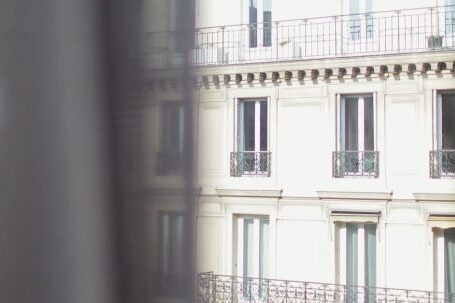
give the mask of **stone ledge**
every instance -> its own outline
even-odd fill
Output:
[[[328,199],[332,200],[343,199],[366,200],[391,200],[392,192],[351,192],[329,191],[317,191],[317,196],[318,194],[319,199]]]
[[[421,202],[455,202],[455,193],[414,193],[413,195],[416,201]]]
[[[281,198],[282,194],[282,189],[268,190],[259,190],[239,189],[238,189],[215,188],[215,191],[218,196],[224,196],[245,197],[258,197],[277,198]]]

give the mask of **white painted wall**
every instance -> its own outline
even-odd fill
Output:
[[[272,0],[272,20],[277,21],[318,17],[322,17],[349,13],[349,0],[320,0],[315,2],[298,0]],[[248,24],[247,15],[242,10],[243,7],[247,8],[248,0],[221,1],[209,0],[196,0],[196,28],[239,24]],[[381,1],[373,0],[373,11],[384,11],[435,6],[436,4],[440,5],[444,5],[444,0],[421,0],[417,1],[411,0],[402,0],[398,1],[388,0]],[[360,8],[364,7],[364,0],[360,0]]]
[[[275,258],[270,258],[270,262],[276,269],[271,278],[335,283],[334,223],[330,219],[330,210],[382,211],[378,231],[379,242],[377,252],[378,286],[414,289],[433,290],[433,264],[431,231],[426,220],[428,214],[434,212],[455,213],[455,202],[415,202],[414,193],[455,193],[455,181],[451,179],[429,179],[428,153],[432,148],[432,89],[454,89],[455,81],[451,76],[440,77],[430,73],[427,78],[416,75],[411,79],[403,74],[398,78],[364,80],[360,77],[356,82],[345,76],[344,83],[306,80],[302,83],[295,81],[274,86],[270,81],[264,86],[258,83],[240,86],[200,88],[198,112],[199,171],[198,176],[202,195],[199,202],[199,270],[210,270],[222,274],[231,274],[233,236],[232,231],[232,213],[267,214],[276,219],[275,229],[276,237]],[[353,178],[333,179],[331,169],[331,153],[336,149],[335,130],[335,96],[339,93],[357,93],[362,92],[377,92],[377,144],[380,155],[380,174],[378,179]],[[245,177],[235,178],[229,176],[229,154],[233,150],[234,100],[239,97],[270,97],[270,131],[272,158],[272,177]],[[283,189],[283,199],[257,198],[253,204],[248,197],[220,197],[215,193],[215,188],[244,189]],[[317,191],[366,192],[392,192],[392,200],[356,200],[342,199],[330,200],[318,199]]]
[[[344,83],[319,81],[315,83],[306,79],[303,84],[295,80],[288,84],[282,83],[277,86],[268,81],[264,85],[259,83],[203,88],[197,91],[198,180],[201,191],[197,216],[197,265],[199,271],[212,271],[222,274],[232,274],[234,247],[233,221],[236,214],[266,215],[270,217],[270,247],[269,262],[272,278],[335,283],[335,264],[334,225],[329,214],[331,210],[381,211],[378,229],[378,286],[429,290],[433,290],[433,253],[432,232],[427,222],[427,214],[434,212],[455,213],[455,202],[421,202],[414,199],[414,193],[455,193],[454,179],[429,179],[428,153],[433,147],[433,133],[432,89],[455,89],[455,80],[449,73],[441,77],[431,73],[426,77],[416,76],[409,78],[404,74],[397,78],[367,80],[360,77],[357,81],[345,76]],[[333,179],[331,155],[336,148],[336,94],[361,93],[377,93],[377,144],[380,155],[380,171],[378,179],[353,178]],[[235,98],[267,97],[269,101],[270,149],[272,153],[272,177],[250,177],[234,178],[229,176],[229,157],[234,145],[234,104]],[[321,0],[314,4],[299,0],[272,0],[272,14],[274,21],[340,14],[348,12],[346,0]],[[242,1],[197,0],[196,27],[202,27],[246,23]],[[392,201],[380,200],[318,199],[317,191],[364,192],[393,192]],[[282,190],[283,198],[219,197],[216,192],[217,187],[237,190]],[[435,0],[374,1],[374,10],[391,10],[436,5]],[[152,177],[147,179],[151,188],[180,182],[178,176]],[[156,132],[160,127],[158,110],[154,116],[146,113],[145,119]],[[180,98],[176,90],[165,90],[159,98],[163,102]],[[209,71],[213,74],[236,73],[238,67],[221,67]],[[419,54],[401,57],[403,64],[415,61]],[[254,72],[268,70],[267,64],[250,67]],[[362,58],[355,63],[361,66],[369,64],[371,58]],[[156,153],[159,149],[155,142],[144,141]],[[153,175],[155,164],[145,161],[148,171]],[[296,62],[292,68],[296,70],[308,63]],[[151,8],[156,7],[156,0],[147,0]],[[343,62],[344,59],[332,59],[330,63]],[[145,20],[155,24],[158,20]],[[326,61],[318,64],[321,69]]]

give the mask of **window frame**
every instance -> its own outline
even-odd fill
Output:
[[[262,221],[265,220],[268,222],[268,237],[267,241],[269,247],[264,250],[269,254],[265,257],[268,257],[266,264],[270,264],[270,260],[271,254],[270,255],[271,235],[271,221],[269,215],[237,214],[233,216],[233,241],[234,245],[233,247],[232,272],[239,277],[267,279],[270,275],[270,265],[265,277],[261,277],[261,262],[264,262],[261,247],[262,238],[261,235],[262,230],[261,227]],[[254,229],[253,230],[253,257],[258,257],[253,259],[254,263],[253,268],[253,273],[251,277],[246,276],[244,264],[244,256],[245,252],[244,247],[245,236],[244,229],[244,220],[253,220]]]
[[[235,152],[243,152],[238,149],[238,127],[239,129],[238,122],[238,110],[240,102],[256,102],[255,108],[261,107],[259,102],[264,101],[268,102],[267,103],[267,152],[271,151],[270,150],[270,97],[250,97],[246,98],[235,98],[234,101],[234,144],[233,144]],[[254,152],[260,152],[260,122],[260,114],[256,108],[255,110],[255,148]],[[259,128],[259,134],[256,133]],[[259,136],[259,143],[257,141]]]
[[[455,94],[455,89],[435,89],[432,91],[433,107],[433,150],[442,150],[442,117],[441,113],[442,111],[442,95],[445,93],[450,93]]]
[[[251,176],[270,177],[271,175],[270,157],[271,153],[270,149],[271,145],[270,141],[271,139],[271,128],[270,124],[271,120],[271,110],[270,106],[271,102],[271,97],[247,97],[243,98],[234,98],[233,133],[233,151],[231,154],[231,160],[230,164],[231,168],[231,177],[236,177]],[[255,147],[253,151],[239,150],[239,138],[238,134],[239,130],[238,120],[239,102],[256,102],[255,107]],[[265,101],[267,105],[267,110],[266,114],[267,120],[266,136],[267,141],[266,150],[261,150],[261,142],[260,111],[260,102],[262,102]],[[253,153],[253,157],[249,156],[245,157],[246,154],[250,154]],[[250,165],[245,165],[245,163],[249,163]],[[239,154],[243,152],[243,156]],[[251,170],[247,168],[253,168]],[[246,167],[247,170],[243,169]]]
[[[373,119],[374,119],[373,123],[374,147],[373,151],[378,151],[377,132],[378,132],[377,121],[378,123],[377,111],[378,113],[377,106],[377,92],[372,92],[368,93],[349,93],[345,94],[337,93],[336,96],[336,151],[346,151],[344,147],[342,147],[342,116],[341,118],[342,110],[342,102],[345,102],[345,98],[354,97],[364,97],[368,95],[372,95],[373,99]],[[359,111],[359,115],[363,116],[364,112]],[[365,151],[365,149],[361,150],[358,146],[358,151]],[[359,139],[359,131],[357,135]],[[361,141],[364,142],[364,137]],[[360,123],[360,116],[358,120]],[[360,132],[360,127],[358,127],[358,128]]]
[[[186,218],[184,211],[161,210],[157,212],[158,220],[158,238],[157,236],[159,250],[156,255],[157,261],[157,277],[158,281],[154,281],[158,286],[155,291],[160,295],[172,297],[182,297],[184,294],[184,278],[185,256],[183,252],[176,247],[177,254],[174,258],[179,258],[181,263],[173,266],[179,270],[173,270],[171,265],[172,259],[172,242],[173,240],[183,246],[184,241]],[[181,231],[176,230],[176,234],[180,232],[182,239],[173,239],[172,228],[173,222],[180,217],[181,219]],[[166,242],[164,232],[165,226],[164,222],[166,215],[168,218],[168,238]]]
[[[335,283],[341,285],[347,285],[347,228],[347,224],[356,224],[360,226],[358,232],[357,240],[358,260],[358,282],[356,286],[363,287],[367,287],[365,284],[366,279],[365,264],[365,260],[366,256],[365,252],[366,246],[365,238],[366,224],[375,225],[375,285],[370,287],[378,287],[378,282],[380,278],[379,262],[380,258],[380,238],[379,234],[380,228],[379,216],[377,222],[355,221],[356,220],[348,221],[335,221],[333,222],[335,230],[335,241],[334,245],[335,251]]]
[[[184,105],[182,101],[174,100],[170,100],[162,102],[161,107],[161,115],[162,113],[161,122],[161,128],[160,147],[160,151],[165,152],[183,152],[183,148],[184,142],[183,143],[184,133],[185,116],[184,111]],[[177,128],[178,127],[176,131],[178,136],[178,149],[174,150],[167,149],[166,145],[166,135],[170,135],[166,131],[168,125],[166,120],[169,120],[165,117],[167,108],[173,107],[171,106],[176,106],[178,113],[178,123]],[[177,124],[174,120],[172,124]]]
[[[379,178],[379,162],[378,137],[378,102],[377,91],[367,93],[363,92],[349,93],[335,93],[335,150],[332,154],[332,177],[337,178]],[[357,108],[357,142],[357,150],[347,150],[345,142],[345,124],[344,111],[346,99],[357,97],[357,103],[367,97],[372,98],[373,112],[372,114],[373,118],[373,150],[365,150],[365,125],[364,110]],[[362,140],[358,139],[362,136]],[[365,103],[361,102],[362,106]]]
[[[444,298],[447,294],[446,289],[446,283],[445,279],[446,273],[446,258],[445,254],[446,250],[445,236],[444,234],[447,229],[455,229],[455,227],[444,228],[432,227],[432,235],[433,247],[432,251],[433,261],[433,287],[434,291],[439,293],[444,294]]]
[[[246,20],[247,27],[248,33],[247,37],[248,48],[256,49],[259,48],[268,48],[272,46],[273,36],[272,30],[273,18],[273,9],[272,0],[256,0],[256,22],[252,22],[250,19],[250,0],[244,2],[245,4],[243,5],[244,11],[243,15]],[[265,7],[265,1],[270,1],[270,11],[271,17],[270,24],[266,24],[264,21]],[[264,39],[266,36],[266,28],[270,33],[270,40],[265,43],[266,39]],[[252,34],[256,35],[252,41]],[[252,43],[253,40],[256,43]]]
[[[348,35],[350,43],[360,43],[364,40],[369,41],[374,39],[374,29],[375,27],[374,22],[374,18],[370,15],[373,11],[373,0],[351,0],[348,3],[348,9],[347,14],[349,15],[348,24]],[[355,1],[357,2],[354,8],[352,4]]]
[[[429,162],[430,178],[435,179],[455,178],[455,172],[451,168],[447,169],[444,165],[445,161],[452,163],[453,160],[448,160],[453,156],[455,148],[453,149],[443,149],[442,134],[443,134],[442,127],[443,122],[442,119],[442,96],[445,94],[455,94],[455,89],[448,88],[450,89],[435,89],[431,90],[432,106],[432,149],[430,152],[430,160]],[[455,103],[455,100],[451,101]]]
[[[177,175],[181,173],[182,168],[181,161],[184,150],[185,115],[185,111],[183,102],[178,100],[167,100],[161,102],[159,110],[161,115],[159,118],[159,127],[160,131],[159,136],[159,146],[157,156],[157,160],[162,162],[159,166],[157,162],[157,176]],[[175,108],[177,111],[178,121],[173,121],[167,116],[170,112],[170,108]],[[176,149],[169,148],[169,142],[167,138],[172,136],[177,135]],[[175,131],[170,132],[171,129]]]

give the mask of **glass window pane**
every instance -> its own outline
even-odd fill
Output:
[[[451,34],[454,32],[455,28],[455,7],[452,6],[455,5],[455,0],[445,0],[445,5],[448,6],[445,13],[445,18],[446,34]]]
[[[347,244],[346,251],[346,285],[358,285],[358,224],[350,223],[346,223],[346,246]]]
[[[451,228],[444,231],[445,253],[445,260],[444,264],[445,272],[445,293],[455,293],[455,229]],[[453,298],[449,298],[451,303],[455,300],[454,296]]]
[[[268,149],[268,110],[267,101],[261,101],[260,104],[260,150],[263,151],[267,151]]]
[[[374,141],[374,113],[373,98],[374,97],[370,96],[368,97],[364,97],[364,149],[367,150],[375,150]]]
[[[257,47],[257,0],[250,0],[249,3],[249,21],[250,33],[249,31],[250,39],[250,47]]]
[[[349,14],[353,14],[350,18],[350,32],[351,40],[356,40],[360,39],[360,20],[359,15],[356,15],[360,12],[359,9],[359,0],[350,0],[349,5]]]
[[[161,151],[166,152],[175,152],[180,150],[182,146],[181,142],[182,134],[181,134],[183,122],[183,115],[182,104],[179,102],[165,102],[163,105],[163,112],[162,119],[163,117],[162,130],[162,144]]]
[[[272,17],[271,4],[271,0],[264,0],[263,17],[263,46],[268,47],[266,46],[271,46],[271,27]]]
[[[443,93],[442,96],[441,112],[442,122],[442,149],[455,149],[455,93]]]
[[[255,102],[251,102],[245,101],[243,107],[243,125],[244,129],[243,134],[243,151],[255,151]]]
[[[243,245],[244,249],[243,256],[243,277],[253,277],[253,263],[255,259],[253,255],[254,245],[254,219],[244,219],[244,226]]]
[[[344,121],[345,125],[343,126],[344,130],[344,150],[354,151],[358,151],[358,97],[346,97],[344,100],[344,115],[345,113]]]
[[[365,224],[365,287],[376,287],[376,224]]]
[[[268,271],[269,265],[268,267],[269,255],[268,256],[269,248],[269,220],[267,219],[261,219],[260,224],[260,251],[259,262],[260,260],[259,277],[262,278],[268,278],[269,270]]]
[[[169,264],[170,242],[170,219],[168,215],[162,215],[160,218],[160,229],[161,227],[160,234],[160,245],[161,249],[160,254],[161,252],[160,257],[161,273],[168,273],[169,271]]]

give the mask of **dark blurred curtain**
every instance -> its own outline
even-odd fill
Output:
[[[32,302],[36,303],[71,302],[97,303],[134,302],[148,302],[154,300],[147,292],[153,282],[144,270],[147,257],[144,252],[144,213],[141,206],[143,193],[142,167],[140,162],[142,125],[140,121],[143,85],[147,72],[142,66],[141,49],[141,1],[46,0],[42,1],[0,0],[0,257],[0,302]],[[183,189],[186,194],[193,188],[192,133],[188,132],[185,139],[186,158]],[[193,275],[192,234],[185,236],[188,254],[185,265],[185,297],[190,301]],[[186,14],[183,21],[186,26],[181,31],[184,55],[191,43],[188,32],[192,29],[192,14]],[[186,97],[190,95],[186,80],[190,75],[188,61],[176,70],[184,84]],[[186,12],[193,11],[191,1],[183,1],[179,8]],[[186,211],[191,212],[193,197],[188,194]],[[192,103],[188,102],[186,115],[191,115]],[[186,119],[187,127],[191,128],[192,119]],[[191,216],[187,216],[188,227],[192,226]]]

